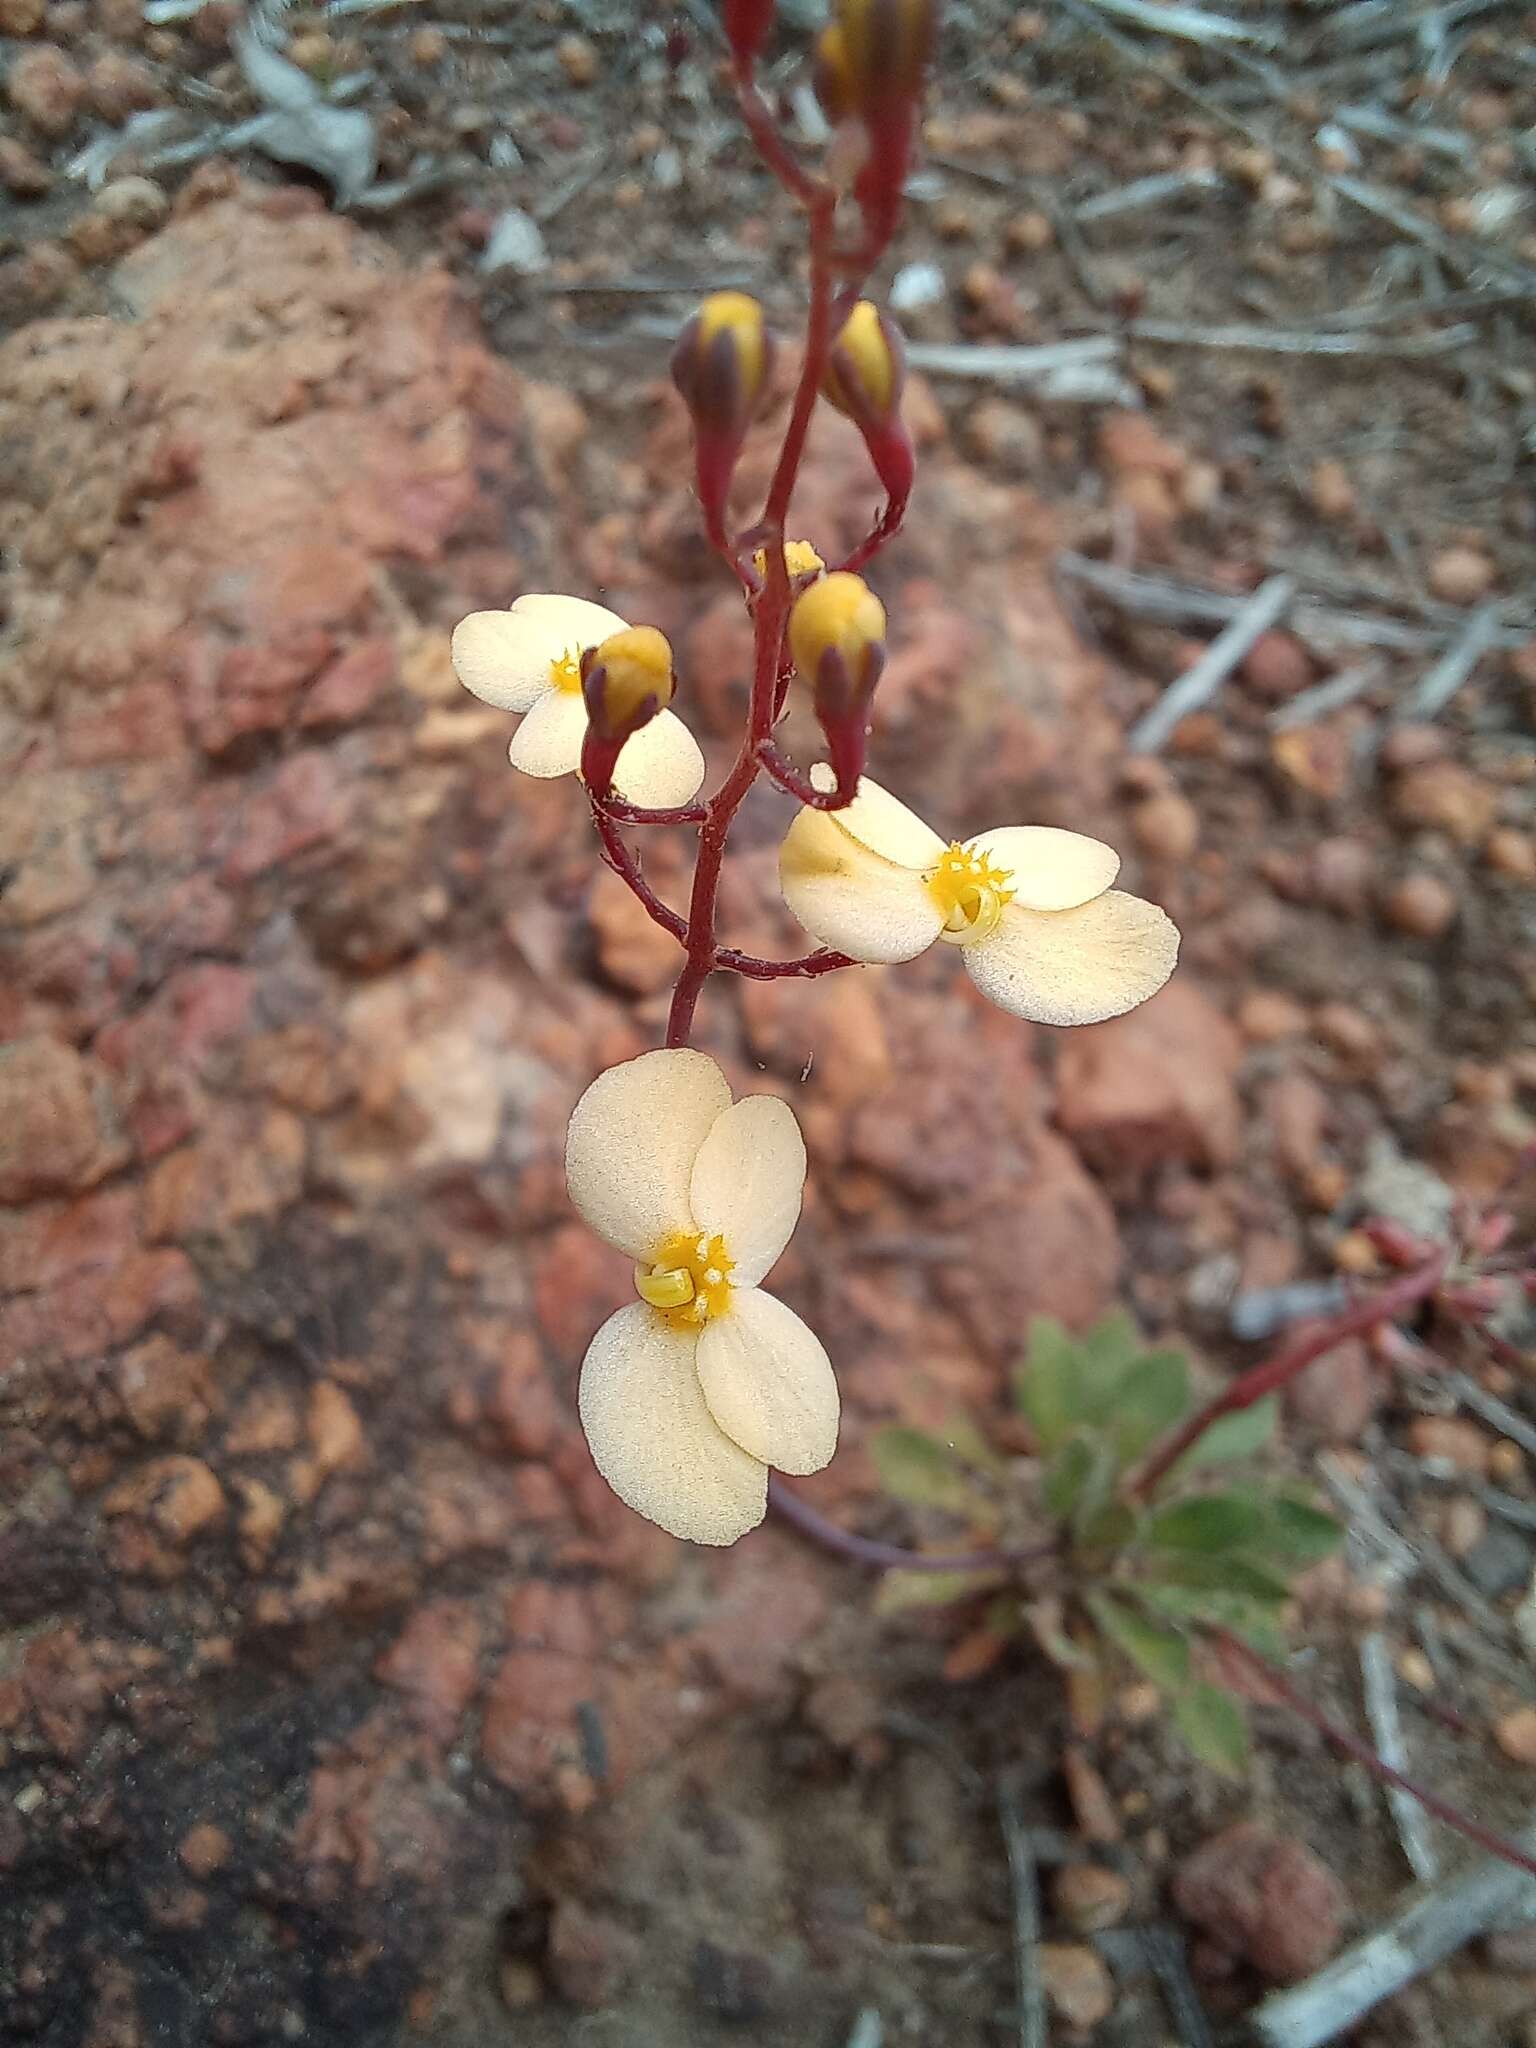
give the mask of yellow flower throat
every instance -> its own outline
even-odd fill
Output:
[[[638,1296],[661,1313],[675,1329],[693,1330],[728,1309],[732,1293],[730,1277],[734,1267],[722,1236],[683,1232],[674,1232],[659,1245],[649,1267],[636,1265],[634,1279]]]
[[[945,918],[945,927],[940,936],[949,943],[972,944],[986,937],[996,928],[1003,910],[1017,892],[1007,885],[1012,881],[1012,871],[995,868],[975,843],[951,842],[933,870],[924,876],[928,890]]]
[[[574,648],[567,650],[550,663],[550,682],[555,690],[579,695],[582,688],[580,668],[580,650]]]

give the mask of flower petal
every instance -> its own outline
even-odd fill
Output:
[[[466,616],[455,629],[451,645],[451,662],[461,683],[481,700],[507,712],[526,713],[551,686],[549,637],[534,621],[517,616],[511,611],[485,610]]]
[[[698,1342],[697,1373],[710,1412],[723,1431],[752,1456],[792,1474],[809,1474],[828,1464],[836,1448],[840,1403],[831,1363],[819,1339],[795,1313],[775,1297],[756,1288],[738,1290],[727,1313],[707,1324]]]
[[[611,635],[627,629],[628,622],[609,609],[592,601],[557,593],[530,593],[517,598],[511,608],[514,615],[534,621],[552,642],[559,642],[556,653],[596,646]]]
[[[614,785],[619,795],[632,802],[651,808],[668,808],[690,802],[704,781],[705,763],[696,740],[685,724],[672,712],[664,710],[623,744],[614,772]]]
[[[695,1160],[691,1180],[691,1207],[699,1231],[722,1234],[735,1265],[731,1280],[736,1288],[755,1288],[780,1256],[798,1221],[806,1172],[806,1151],[798,1123],[789,1105],[771,1096],[752,1095],[734,1104],[717,1116]]]
[[[1124,892],[1110,891],[1077,908],[1047,913],[1009,904],[990,937],[961,949],[968,970],[983,995],[1019,1017],[1040,1023],[1068,1026],[1098,1022],[1123,1014],[1157,992],[1172,974],[1179,946],[1179,931],[1159,907]]]
[[[538,698],[514,733],[508,751],[511,764],[526,774],[546,779],[577,771],[588,721],[584,698],[578,693],[551,688]]]
[[[578,1407],[597,1470],[625,1503],[675,1536],[701,1544],[728,1545],[758,1524],[766,1512],[767,1467],[720,1430],[705,1403],[697,1370],[698,1333],[674,1329],[660,1313],[637,1301],[617,1311],[598,1331],[587,1352],[581,1372]]]
[[[819,814],[834,821],[864,846],[901,866],[918,869],[932,868],[947,845],[914,811],[868,777],[861,777],[853,802],[837,811]],[[837,785],[830,763],[816,763],[809,776],[816,789],[829,793]]]
[[[913,959],[935,941],[943,927],[944,918],[917,869],[875,853],[836,821],[841,816],[802,807],[787,834],[780,851],[780,884],[787,906],[805,929],[821,942],[869,964],[890,964]]]
[[[718,1065],[704,1053],[688,1049],[659,1049],[604,1071],[586,1089],[573,1112],[567,1137],[566,1172],[570,1198],[592,1230],[637,1260],[650,1260],[660,1242],[675,1231],[695,1228],[690,1206],[690,1181],[696,1159],[713,1123],[730,1104],[730,1089]]]
[[[1120,867],[1120,857],[1110,846],[1084,835],[1052,827],[1026,826],[999,829],[977,835],[976,844],[997,868],[1010,871],[1014,900],[1022,909],[1056,911],[1079,907],[1105,892],[1113,883]]]

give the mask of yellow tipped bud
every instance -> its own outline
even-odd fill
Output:
[[[827,654],[838,654],[849,675],[858,675],[871,648],[883,646],[886,624],[884,607],[860,576],[840,571],[821,578],[800,595],[791,611],[789,626],[790,649],[796,668],[814,686]]]
[[[905,355],[899,331],[875,303],[861,299],[853,308],[832,346],[822,392],[834,407],[860,424],[885,423],[894,417],[905,380]]]
[[[675,687],[672,650],[665,636],[653,626],[630,627],[610,636],[583,657],[583,690],[591,728],[605,739],[622,739],[637,731],[671,702]]]
[[[835,125],[848,118],[855,110],[855,89],[849,62],[846,40],[840,27],[832,22],[819,33],[814,46],[812,80],[815,95],[828,120]]]
[[[682,330],[671,361],[673,379],[701,426],[728,439],[739,439],[765,395],[772,363],[772,344],[760,302],[740,291],[721,291],[706,298]]]
[[[832,26],[839,36],[842,68],[853,108],[867,116],[878,104],[896,99],[913,99],[920,92],[934,39],[937,0],[835,0]]]
[[[784,544],[784,562],[791,582],[806,577],[820,574],[826,565],[814,546],[807,541],[793,540]],[[768,556],[766,548],[761,547],[754,551],[753,564],[760,581],[765,581],[767,576]]]

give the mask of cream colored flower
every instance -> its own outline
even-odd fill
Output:
[[[1055,1025],[1081,1025],[1119,1016],[1157,992],[1173,971],[1179,944],[1178,930],[1158,906],[1111,888],[1120,863],[1112,848],[1082,835],[1050,827],[1006,827],[948,844],[900,801],[865,777],[852,804],[833,813],[802,807],[782,845],[780,867],[782,890],[791,911],[814,938],[863,962],[888,964],[911,960],[940,938],[958,946],[973,981],[985,996],[1023,1019]],[[821,763],[811,774],[817,788],[832,788],[831,772]]]
[[[637,1301],[617,1311],[596,1333],[582,1365],[579,1412],[598,1469],[626,1504],[673,1534],[702,1544],[729,1545],[764,1518],[769,1466],[800,1475],[821,1469],[835,1450],[840,1404],[829,1357],[811,1329],[759,1284],[780,1256],[798,1220],[806,1168],[805,1148],[794,1114],[781,1100],[757,1094],[735,1103],[719,1066],[697,1050],[669,1049],[647,1053],[602,1073],[582,1095],[568,1128],[567,1181],[573,1203],[596,1233],[634,1258]]]
[[[588,716],[581,688],[581,652],[626,629],[626,621],[602,605],[557,594],[532,594],[519,597],[508,611],[481,611],[466,617],[453,632],[452,662],[461,683],[484,702],[523,717],[508,749],[512,765],[533,776],[548,778],[578,771]],[[614,774],[614,789],[626,800],[655,809],[688,803],[702,784],[706,765],[691,732],[672,712],[662,711],[623,745]]]

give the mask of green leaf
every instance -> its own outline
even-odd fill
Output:
[[[1003,1467],[1003,1461],[973,1420],[963,1415],[953,1415],[937,1434],[938,1439],[957,1460],[977,1472],[989,1476],[999,1473]]]
[[[1260,1555],[1300,1568],[1312,1565],[1331,1555],[1343,1540],[1346,1531],[1333,1517],[1295,1496],[1279,1496],[1265,1503],[1264,1528],[1251,1545]]]
[[[1268,1396],[1249,1407],[1220,1418],[1193,1443],[1172,1469],[1174,1474],[1182,1474],[1198,1467],[1245,1458],[1261,1449],[1275,1429],[1280,1412],[1276,1396]]]
[[[1286,1647],[1275,1606],[1214,1590],[1150,1584],[1136,1587],[1135,1598],[1157,1617],[1179,1624],[1188,1623],[1228,1629],[1259,1652],[1272,1657],[1283,1657]]]
[[[1075,1533],[1075,1546],[1079,1552],[1099,1552],[1123,1550],[1131,1544],[1138,1531],[1139,1519],[1135,1511],[1122,1500],[1107,1498],[1095,1507],[1079,1513]]]
[[[882,1576],[875,1596],[874,1611],[880,1616],[890,1616],[911,1610],[946,1606],[967,1599],[996,1585],[998,1574],[982,1572],[926,1572],[907,1570],[890,1570]]]
[[[1111,1312],[1088,1329],[1077,1341],[1082,1357],[1085,1376],[1096,1390],[1107,1390],[1118,1385],[1140,1350],[1140,1334],[1132,1317],[1124,1309]],[[1101,1406],[1096,1413],[1103,1414]]]
[[[1084,1601],[1103,1634],[1150,1680],[1164,1691],[1177,1692],[1187,1684],[1190,1673],[1190,1649],[1186,1638],[1176,1630],[1159,1626],[1105,1593],[1088,1593]]]
[[[1239,1777],[1245,1768],[1249,1757],[1249,1730],[1245,1710],[1233,1696],[1213,1684],[1198,1683],[1174,1698],[1172,1705],[1173,1719],[1188,1747],[1197,1760],[1226,1776]]]
[[[1031,1322],[1027,1355],[1016,1382],[1018,1405],[1048,1453],[1058,1448],[1081,1418],[1079,1351],[1063,1325],[1054,1318],[1038,1317]]]
[[[1193,1552],[1181,1552],[1147,1556],[1145,1562],[1154,1582],[1233,1595],[1279,1608],[1290,1598],[1290,1588],[1287,1580],[1251,1559],[1233,1555],[1216,1555]]]
[[[1176,1350],[1163,1350],[1143,1354],[1132,1365],[1117,1385],[1108,1421],[1122,1465],[1130,1463],[1183,1417],[1190,1405],[1189,1369],[1185,1356]]]
[[[975,1500],[963,1471],[947,1446],[918,1430],[896,1426],[879,1429],[870,1440],[869,1449],[884,1488],[891,1497],[913,1506],[943,1509],[956,1514],[968,1513]]]
[[[1096,1458],[1094,1447],[1086,1436],[1078,1434],[1066,1441],[1047,1464],[1043,1484],[1043,1500],[1048,1513],[1057,1520],[1066,1520],[1078,1504],[1094,1473]]]
[[[1265,1526],[1265,1514],[1259,1502],[1251,1496],[1230,1493],[1198,1496],[1178,1502],[1158,1511],[1147,1521],[1146,1538],[1149,1545],[1160,1549],[1213,1554],[1237,1550],[1255,1539]]]

